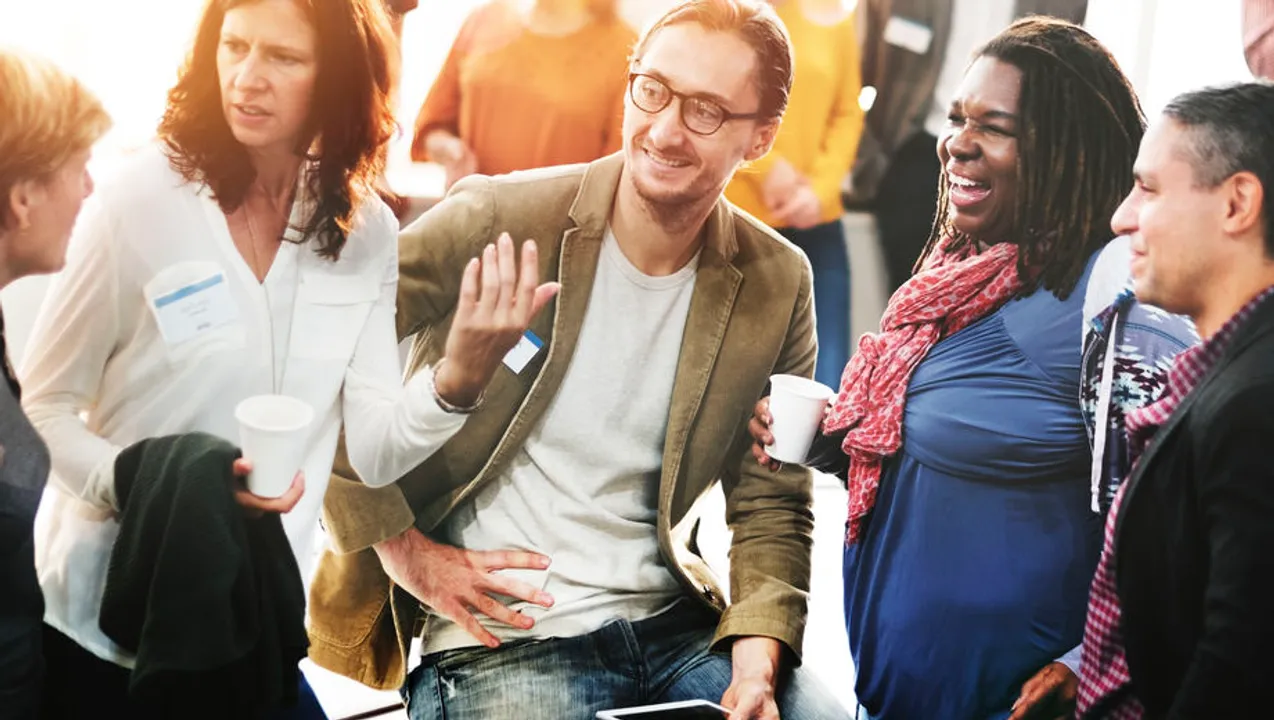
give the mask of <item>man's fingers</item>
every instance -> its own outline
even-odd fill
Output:
[[[515,611],[489,596],[481,595],[474,600],[475,609],[492,619],[503,624],[521,629],[530,629],[534,623],[532,619]]]
[[[495,550],[491,551],[471,551],[475,566],[487,571],[502,569],[548,569],[550,562],[550,557],[535,552],[511,550]]]
[[[480,273],[481,263],[478,258],[472,258],[466,265],[462,277],[459,297],[460,301],[458,309],[468,309],[478,302],[479,298]]]
[[[549,282],[541,285],[535,289],[533,299],[531,303],[530,312],[524,319],[524,324],[529,325],[531,319],[537,315],[560,290],[560,283],[556,282]]]
[[[483,251],[481,265],[481,295],[479,299],[479,306],[483,308],[485,312],[490,312],[494,307],[499,295],[499,272],[497,255],[495,245],[488,244]]]
[[[729,720],[760,720],[763,707],[763,698],[758,695],[745,693],[739,700],[729,716]]]
[[[499,647],[500,641],[481,624],[476,617],[469,609],[456,604],[448,606],[445,610],[441,608],[435,608],[440,614],[456,623],[483,645],[489,648]]]
[[[499,279],[499,294],[494,299],[494,307],[502,311],[516,302],[515,294],[517,281],[517,268],[513,241],[506,231],[497,238],[497,272]]]
[[[535,298],[539,272],[538,263],[538,249],[534,240],[527,240],[522,244],[521,257],[516,295],[512,300],[519,311],[526,313],[525,319],[530,320],[529,310],[533,305]]]
[[[244,458],[241,457],[234,460],[232,464],[232,474],[238,477],[247,477],[250,473],[252,469],[252,463]]]
[[[1036,705],[1049,694],[1050,687],[1041,675],[1036,675],[1024,685],[1020,696],[1013,706],[1013,711],[1008,720],[1022,720],[1028,717]]]
[[[554,599],[549,593],[542,591],[536,587],[527,583],[496,572],[489,574],[487,587],[489,591],[545,607],[553,606]]]

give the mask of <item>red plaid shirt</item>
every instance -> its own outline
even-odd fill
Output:
[[[1105,522],[1105,536],[1100,561],[1091,586],[1087,619],[1083,638],[1077,716],[1117,720],[1141,720],[1145,710],[1132,692],[1121,623],[1121,610],[1115,582],[1114,536],[1117,516],[1127,487],[1126,482],[1115,497]],[[1128,412],[1125,417],[1130,457],[1134,466],[1155,433],[1218,360],[1237,330],[1259,305],[1274,293],[1272,286],[1249,302],[1206,342],[1182,352],[1176,359],[1168,376],[1166,393],[1156,403]]]

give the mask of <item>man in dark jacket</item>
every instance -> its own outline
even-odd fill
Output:
[[[1274,234],[1266,196],[1274,187],[1274,84],[1249,83],[1190,92],[1172,101],[1144,137],[1135,168],[1135,186],[1112,220],[1114,232],[1131,236],[1133,278],[1138,299],[1193,318],[1204,343],[1177,356],[1162,400],[1125,416],[1136,468],[1111,510],[1101,562],[1092,586],[1081,668],[1080,716],[1095,718],[1207,718],[1270,717],[1274,707],[1268,687],[1274,668],[1274,445]]]

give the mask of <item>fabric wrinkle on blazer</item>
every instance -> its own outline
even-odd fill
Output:
[[[402,233],[398,328],[401,336],[416,334],[410,373],[441,357],[464,265],[501,231],[540,242],[541,278],[562,281],[561,293],[530,327],[547,345],[519,375],[502,367],[487,389],[484,405],[441,450],[393,486],[372,490],[356,480],[339,459],[324,508],[335,551],[325,553],[311,590],[311,656],[318,664],[374,687],[397,688],[403,682],[408,641],[417,628],[419,603],[389,581],[370,546],[414,526],[427,533],[476,488],[501,473],[546,409],[566,371],[588,301],[599,252],[624,164],[618,153],[589,164],[530,171],[498,178],[474,177],[459,182],[444,201]],[[662,556],[689,594],[724,612],[715,640],[759,634],[780,639],[799,658],[806,614],[812,525],[810,472],[793,466],[774,474],[751,460],[746,424],[772,373],[812,375],[816,350],[809,264],[792,245],[721,199],[709,217],[671,401],[658,500],[658,539]],[[729,609],[716,576],[690,547],[699,501],[719,478],[725,484],[727,520],[734,530],[730,584],[734,597]]]
[[[1274,674],[1274,610],[1274,451],[1269,440],[1274,434],[1274,302],[1267,299],[1240,328],[1219,359],[1151,440],[1128,482],[1115,529],[1115,569],[1127,658],[1134,690],[1150,717],[1185,718],[1271,717],[1274,707],[1267,685]]]
[[[952,22],[952,0],[864,0],[859,4],[860,25],[863,29],[862,84],[877,89],[876,99],[866,117],[866,124],[853,171],[855,192],[864,197],[873,197],[895,151],[916,132],[922,131],[945,59]],[[1014,19],[1032,15],[1050,15],[1081,24],[1084,19],[1088,4],[1087,0],[1016,0],[1013,15]],[[922,55],[884,41],[884,30],[894,16],[923,25],[933,33],[926,52]]]

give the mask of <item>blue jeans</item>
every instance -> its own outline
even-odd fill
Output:
[[[410,720],[527,720],[534,717],[558,720],[592,720],[600,709],[692,699],[719,701],[731,681],[730,656],[708,651],[718,619],[715,613],[686,598],[667,611],[637,622],[614,620],[592,633],[574,637],[508,642],[493,651],[480,646],[430,654],[408,677],[403,692]],[[850,715],[808,671],[798,668],[786,671],[780,682],[778,702],[783,720],[850,720]]]
[[[838,220],[803,230],[782,227],[779,232],[805,252],[811,264],[813,273],[813,286],[817,323],[818,352],[815,379],[837,390],[850,353],[850,295],[851,277],[849,259],[843,224]]]

